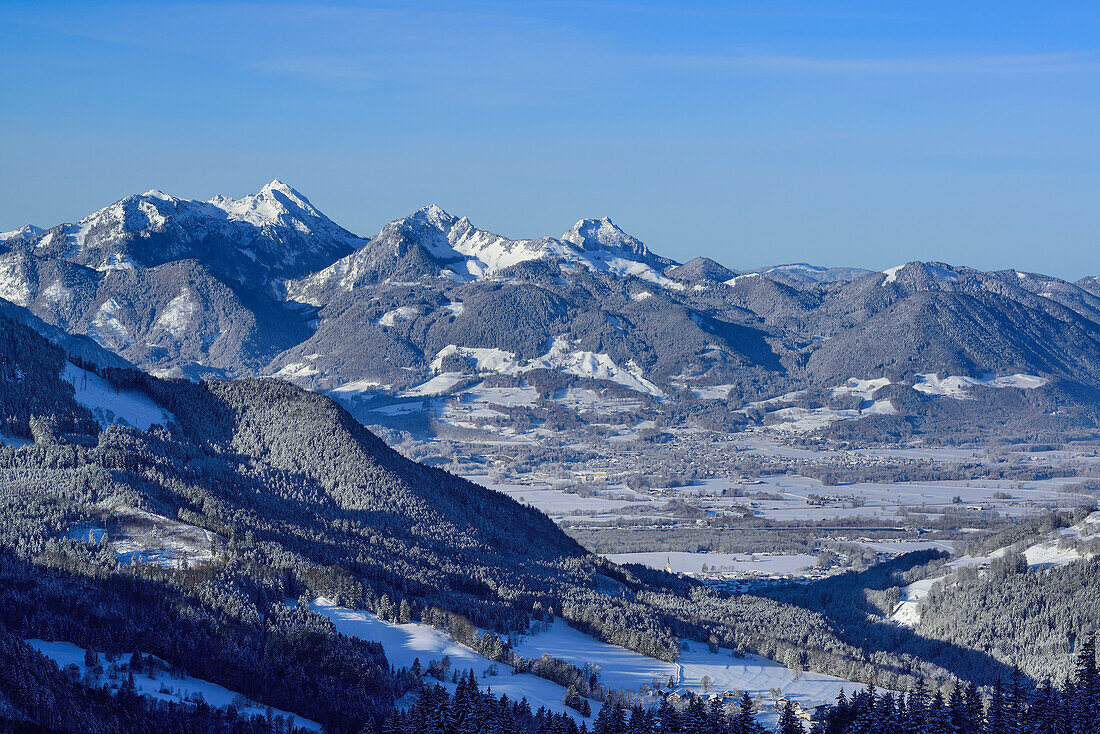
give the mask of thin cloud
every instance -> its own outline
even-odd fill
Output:
[[[652,60],[664,66],[704,72],[755,72],[872,75],[945,75],[1094,73],[1100,71],[1100,56],[1095,52],[1066,52],[1064,53],[954,56],[855,58],[817,57],[779,54],[668,54],[652,56]]]

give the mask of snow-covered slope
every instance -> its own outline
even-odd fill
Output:
[[[513,353],[498,349],[471,348],[449,345],[440,350],[431,363],[432,370],[442,373],[444,362],[449,358],[458,357],[469,361],[477,372],[494,372],[507,375],[519,375],[538,369],[554,370],[582,378],[608,380],[659,399],[664,399],[665,395],[661,389],[645,377],[641,369],[633,362],[618,366],[608,354],[592,352],[580,349],[563,334],[555,337],[547,353],[531,360],[521,360]],[[419,386],[420,394],[435,394],[423,390],[424,386]]]
[[[516,653],[531,660],[546,654],[581,667],[594,666],[600,683],[608,688],[643,693],[654,688],[667,688],[671,678],[674,688],[688,689],[698,694],[739,690],[767,698],[777,689],[789,699],[809,707],[833,701],[841,691],[854,692],[861,684],[810,672],[796,672],[776,662],[754,655],[739,656],[722,647],[712,654],[704,644],[687,642],[677,662],[669,663],[596,640],[559,620],[549,625],[539,624],[514,647]],[[433,628],[415,622],[401,625],[384,622],[368,612],[344,609],[323,598],[312,601],[309,608],[331,619],[343,634],[381,642],[391,665],[408,668],[416,658],[424,666],[447,655],[454,669],[474,669],[480,684],[490,686],[495,694],[504,693],[515,700],[525,696],[534,708],[541,706],[586,720],[561,704],[564,688],[531,674],[512,675],[506,668],[496,677],[480,678],[485,670],[505,667],[485,658]],[[599,704],[593,702],[593,715],[598,714]]]
[[[159,265],[181,259],[196,258],[226,275],[255,284],[266,279],[299,275],[319,269],[365,242],[343,229],[317,210],[303,195],[277,179],[263,186],[258,193],[237,199],[219,195],[205,202],[172,196],[155,189],[127,197],[89,215],[74,224],[64,224],[23,240],[30,242],[36,255],[65,259],[104,273]]]
[[[883,272],[884,278],[882,282],[883,286],[896,282],[903,271],[908,271],[920,274],[911,277],[925,277],[940,283],[951,283],[959,281],[958,275],[951,269],[940,264],[914,262],[889,268]]]
[[[69,362],[65,367],[62,378],[74,386],[76,394],[76,401],[91,411],[101,425],[105,427],[112,424],[119,424],[129,426],[142,430],[147,430],[153,425],[167,426],[174,419],[170,413],[156,404],[152,399],[142,393],[134,391],[119,390],[102,378]]]
[[[938,406],[960,420],[987,400],[1027,407],[1048,423],[1086,424],[1097,411],[1089,393],[1100,385],[1100,297],[1081,285],[1034,273],[988,272],[940,263],[911,262],[879,273],[794,262],[740,275],[712,260],[698,257],[681,266],[659,255],[607,218],[580,220],[558,238],[509,239],[431,205],[386,224],[371,240],[356,237],[331,221],[299,192],[276,179],[245,198],[183,199],[155,190],[127,197],[70,225],[13,230],[0,245],[0,295],[50,324],[83,335],[153,374],[197,378],[275,375],[326,392],[351,384],[392,385],[392,398],[445,395],[480,375],[539,380],[553,372],[573,388],[591,380],[609,381],[654,398],[645,409],[659,413],[683,401],[776,395],[803,388],[833,390],[851,377],[862,382],[888,376],[930,397],[976,397],[965,405]],[[844,404],[775,407],[769,420],[781,430],[810,431],[871,414],[879,427],[900,426],[885,414],[922,415],[938,409],[910,391],[897,401],[898,388],[886,403],[832,391]],[[1026,396],[988,391],[984,387],[1033,389]],[[1067,403],[1084,406],[1070,414],[1060,409]],[[763,426],[754,413],[737,418]]]
[[[1094,512],[1077,524],[1051,533],[1047,538],[1024,549],[1023,553],[1029,567],[1036,569],[1062,566],[1089,557],[1076,546],[1078,542],[1095,537],[1100,531],[1100,512]],[[910,584],[902,588],[900,599],[891,616],[892,621],[902,625],[913,626],[920,620],[920,603],[936,585],[940,584],[958,569],[970,567],[985,567],[1008,552],[1008,548],[1000,548],[986,555],[977,557],[965,556],[954,559],[946,564],[947,573]]]
[[[600,682],[609,688],[636,691],[655,688],[667,688],[671,678],[674,688],[685,688],[701,695],[710,692],[741,691],[767,698],[777,688],[784,696],[805,706],[813,706],[833,701],[842,690],[850,694],[861,685],[838,678],[810,672],[798,673],[774,661],[755,655],[739,656],[729,649],[719,648],[712,654],[704,644],[688,641],[677,662],[665,662],[596,640],[559,620],[545,628],[536,627],[536,633],[524,637],[514,650],[525,658],[537,658],[546,653],[582,668],[587,664],[598,666]],[[709,679],[704,687],[703,678]]]
[[[775,277],[780,276],[796,281],[808,283],[828,283],[853,281],[872,272],[861,268],[849,267],[826,267],[803,263],[791,263],[764,268],[756,272]]]
[[[208,563],[214,559],[215,550],[225,545],[225,539],[212,531],[134,507],[119,505],[109,509],[110,531],[101,524],[83,523],[70,528],[66,535],[70,539],[99,545],[105,541],[110,543],[121,565],[136,563],[150,563],[166,568],[185,568],[192,564]]]
[[[390,664],[397,668],[410,667],[417,658],[423,667],[446,656],[450,659],[452,669],[462,671],[473,668],[480,686],[490,688],[495,695],[505,694],[511,699],[517,701],[526,697],[533,710],[543,706],[552,711],[569,714],[579,721],[591,721],[599,711],[599,703],[592,702],[592,717],[584,717],[562,703],[566,689],[557,684],[530,674],[513,675],[509,668],[484,657],[432,627],[420,623],[396,624],[385,622],[369,612],[348,609],[337,605],[328,599],[320,598],[310,602],[310,609],[330,619],[341,633],[353,637],[380,642]]]
[[[20,238],[31,238],[42,234],[44,229],[28,223],[19,228],[5,232],[0,232],[0,242]]]
[[[297,727],[320,732],[323,728],[320,724],[288,712],[262,705],[222,686],[176,671],[154,656],[142,654],[163,666],[162,673],[136,672],[133,677],[136,693],[149,698],[177,703],[184,702],[194,703],[201,701],[214,708],[224,709],[232,705],[242,716],[266,716],[269,710],[272,715],[291,721]],[[85,664],[86,649],[71,643],[31,639],[26,641],[30,646],[56,663],[62,669],[75,668],[79,680],[95,679],[96,685],[108,685],[116,691],[125,679],[124,674],[111,678],[112,665],[121,671],[124,665],[128,672],[133,653],[122,653],[114,663],[106,660],[104,653],[95,651],[104,672],[96,676]]]

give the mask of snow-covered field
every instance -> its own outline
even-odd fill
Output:
[[[29,445],[33,442],[21,437],[10,435],[0,432],[0,445],[9,447],[18,448]]]
[[[958,399],[970,399],[972,387],[979,386],[998,388],[1033,389],[1044,386],[1049,381],[1045,378],[1033,375],[1017,374],[1003,376],[987,375],[980,378],[974,378],[966,376],[949,376],[941,379],[933,373],[919,375],[913,389],[927,394]]]
[[[831,396],[841,398],[862,398],[860,408],[838,409],[827,407],[808,408],[802,407],[777,407],[800,398],[804,391],[798,391],[751,403],[744,408],[763,408],[767,411],[766,430],[782,433],[809,433],[839,421],[850,420],[867,415],[891,415],[897,412],[890,400],[874,400],[873,395],[879,389],[893,383],[887,378],[875,378],[869,379],[851,378],[843,384],[830,389]],[[988,374],[978,378],[966,376],[948,376],[941,378],[933,373],[918,375],[911,387],[927,395],[958,400],[973,399],[973,388],[1009,388],[1029,390],[1047,385],[1048,379],[1036,375],[1016,374],[999,376]],[[723,399],[721,386],[696,390],[696,397],[703,399]]]
[[[61,377],[74,386],[76,401],[91,411],[101,425],[105,427],[115,423],[126,425],[142,430],[148,430],[153,424],[166,425],[175,418],[142,392],[118,390],[108,382],[94,373],[84,370],[71,363],[67,363]]]
[[[213,708],[224,708],[232,704],[236,706],[239,713],[246,716],[265,716],[269,707],[247,699],[240,694],[208,681],[180,674],[180,678],[166,674],[152,677],[143,673],[134,675],[134,682],[138,693],[149,698],[175,702],[196,701],[198,696]],[[88,669],[84,664],[86,649],[67,642],[54,642],[31,638],[27,643],[42,654],[56,662],[61,669],[75,665],[82,679]],[[293,720],[295,726],[319,731],[323,728],[318,723],[282,710],[272,709],[274,715]],[[123,681],[121,677],[116,680],[100,679],[99,684],[109,682],[112,688],[118,689]],[[128,665],[132,655],[127,653],[120,656],[120,661]],[[105,670],[109,667],[101,652],[99,658]]]
[[[426,668],[429,662],[440,660],[445,656],[450,659],[452,670],[473,669],[482,689],[490,688],[495,695],[505,694],[516,701],[526,697],[533,710],[543,706],[552,711],[569,714],[579,721],[592,721],[562,704],[565,689],[549,681],[530,674],[514,675],[509,667],[495,662],[456,642],[441,631],[420,623],[396,624],[385,622],[369,612],[341,607],[322,597],[310,602],[310,609],[332,620],[340,632],[349,636],[381,642],[387,659],[395,667],[410,667],[416,658]],[[592,701],[593,716],[599,712],[599,704]],[[499,675],[485,675],[490,670],[497,670]]]
[[[576,512],[594,511],[601,513],[613,513],[620,508],[634,506],[650,502],[649,498],[634,493],[627,489],[616,489],[607,493],[617,497],[615,499],[604,496],[591,496],[587,497],[552,488],[544,484],[529,485],[492,483],[486,475],[472,475],[465,478],[506,494],[516,500],[534,507],[552,517],[564,516]],[[618,497],[628,496],[638,498],[633,502]]]
[[[826,486],[817,479],[793,475],[759,477],[756,484],[741,484],[734,478],[708,479],[676,490],[677,494],[708,494],[716,496],[709,504],[718,508],[726,504],[747,503],[760,516],[778,519],[821,519],[859,515],[889,519],[895,518],[899,506],[926,507],[931,511],[955,504],[955,496],[963,506],[977,506],[1011,515],[1025,515],[1047,505],[1076,506],[1089,497],[1063,492],[1065,488],[1080,481],[1074,477],[1034,481],[980,480],[928,482],[860,483]],[[738,489],[750,494],[763,491],[783,499],[759,499],[752,497],[719,496],[728,489]],[[810,505],[807,500],[810,494],[834,499],[824,506]]]
[[[712,654],[704,644],[689,642],[678,661],[673,663],[656,660],[628,650],[599,641],[557,620],[546,630],[524,637],[516,649],[517,654],[534,659],[545,653],[583,667],[587,662],[599,666],[599,680],[608,687],[638,691],[643,686],[666,687],[671,676],[676,688],[687,688],[699,694],[704,694],[703,678],[709,679],[706,689],[711,692],[740,691],[763,696],[767,703],[774,688],[780,690],[784,696],[805,706],[833,702],[841,690],[851,693],[862,685],[834,677],[808,672],[797,673],[776,662],[754,655],[739,657],[725,647]]]
[[[515,353],[497,349],[465,347],[449,345],[440,350],[431,361],[431,368],[437,373],[442,372],[444,360],[451,357],[460,357],[466,360],[480,373],[494,373],[516,376],[538,369],[549,369],[584,378],[607,380],[618,383],[633,390],[662,399],[665,395],[655,384],[646,379],[641,368],[632,361],[620,366],[607,354],[581,350],[564,334],[554,338],[547,353],[531,360],[520,360]]]
[[[557,620],[552,625],[537,625],[533,633],[520,638],[514,649],[518,654],[531,660],[547,654],[583,667],[587,664],[597,665],[599,681],[608,688],[636,691],[667,686],[670,677],[677,688],[687,688],[699,693],[739,690],[763,697],[770,708],[770,693],[777,688],[783,695],[806,706],[832,702],[842,689],[850,694],[861,684],[810,672],[797,673],[780,664],[754,655],[738,657],[730,650],[721,648],[713,654],[701,643],[687,643],[679,661],[671,663],[653,659],[627,649],[604,643]],[[453,669],[473,669],[480,685],[516,700],[525,696],[534,709],[541,706],[585,720],[562,704],[564,688],[530,674],[513,675],[507,667],[487,659],[435,629],[419,623],[395,624],[383,621],[368,612],[343,608],[324,598],[311,601],[310,608],[332,620],[341,633],[381,643],[392,666],[407,667],[417,658],[423,666],[448,655]],[[495,667],[500,675],[482,677],[484,672]],[[598,713],[599,705],[593,702],[593,717]]]
[[[210,561],[214,558],[214,548],[224,545],[226,539],[208,530],[136,508],[120,506],[111,510],[113,530],[109,533],[102,525],[82,524],[71,528],[67,534],[68,538],[85,542],[101,543],[105,537],[112,545],[121,564],[151,563],[167,568],[179,568],[185,563]]]
[[[825,407],[812,409],[797,407],[782,408],[768,413],[768,428],[781,432],[805,433],[817,430],[839,421],[855,419],[867,415],[894,415],[897,411],[889,400],[870,401],[865,399],[863,406],[858,410],[853,409],[837,410]]]
[[[856,540],[856,544],[869,548],[877,552],[892,555],[897,555],[924,550],[935,550],[944,551],[949,553],[953,551],[954,542],[949,540],[922,541],[914,540],[896,540],[864,541]]]
[[[609,485],[586,497],[557,488],[567,480],[545,478],[527,484],[493,481],[486,475],[470,473],[466,478],[535,507],[559,521],[580,513],[596,513],[597,517],[616,517],[623,508],[652,517],[672,517],[661,511],[670,496],[678,497],[709,512],[727,512],[746,507],[759,517],[783,520],[821,520],[850,517],[865,517],[869,523],[895,527],[900,523],[900,508],[922,508],[930,514],[940,513],[947,507],[979,508],[1007,515],[1024,516],[1052,506],[1062,507],[1077,506],[1090,497],[1066,490],[1080,481],[1073,477],[1031,481],[983,480],[927,482],[863,483],[827,486],[817,479],[795,475],[767,475],[744,481],[734,477],[699,480],[687,486],[667,489],[656,495],[633,491],[620,485]],[[811,502],[810,495],[826,498],[826,505]],[[885,552],[893,552],[892,548],[875,548]],[[907,550],[920,550],[921,545]]]

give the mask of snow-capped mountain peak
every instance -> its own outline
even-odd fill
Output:
[[[459,220],[455,217],[436,204],[432,203],[424,206],[414,212],[408,219],[414,219],[425,222],[442,230],[448,230]],[[461,220],[465,220],[464,216]]]
[[[279,192],[290,195],[301,196],[295,190],[276,177],[270,182],[264,185],[261,190],[263,192],[279,191]]]
[[[81,219],[77,224],[64,224],[44,232],[32,230],[21,237],[33,242],[41,255],[59,257],[103,272],[153,266],[179,260],[198,260],[216,271],[252,285],[316,270],[361,246],[364,241],[333,222],[313,206],[306,197],[276,178],[257,192],[239,199],[221,195],[205,201],[174,197],[154,188],[142,194],[130,195]]]
[[[143,198],[155,198],[167,201],[177,201],[176,197],[167,194],[159,189],[155,188],[147,191],[139,196]]]
[[[902,278],[915,284],[926,287],[930,285],[939,286],[959,281],[958,268],[942,263],[927,263],[916,261],[889,268],[881,273],[884,277],[881,283],[882,287],[897,282]]]
[[[0,232],[0,241],[5,241],[20,238],[32,238],[42,234],[44,229],[28,223],[17,229],[5,232]]]
[[[610,218],[604,217],[599,219],[588,218],[579,220],[571,229],[562,235],[562,241],[573,244],[585,250],[611,249],[624,251],[644,261],[651,255],[644,243],[623,231]]]
[[[306,197],[276,178],[261,188],[260,192],[237,199],[218,195],[207,202],[226,212],[230,220],[240,220],[260,227],[276,224],[293,226],[304,234],[314,229],[310,225],[335,226],[322,213],[315,209]]]
[[[618,277],[635,277],[678,291],[685,286],[664,276],[663,272],[675,262],[650,253],[644,244],[621,230],[609,219],[583,219],[561,239],[546,237],[513,240],[475,227],[466,217],[458,218],[434,204],[429,204],[400,219],[392,221],[358,251],[307,278],[287,283],[288,298],[304,302],[320,303],[325,290],[334,286],[345,291],[386,281],[404,282],[426,278],[473,280],[494,276],[501,271],[531,261],[558,262],[568,269],[605,272]]]

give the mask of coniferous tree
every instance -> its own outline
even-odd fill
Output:
[[[929,702],[926,720],[926,731],[930,734],[955,734],[955,730],[951,719],[950,712],[944,701],[942,696],[939,691],[936,691]]]
[[[1006,693],[1005,704],[1005,715],[1004,728],[1005,734],[1027,734],[1024,728],[1027,703],[1022,674],[1018,667],[1014,667],[1010,676],[1009,687]]]
[[[738,703],[738,710],[736,714],[732,728],[733,734],[757,734],[761,728],[756,720],[755,711],[755,704],[753,700],[747,692],[743,692],[740,700]]]
[[[1006,734],[1006,709],[1005,698],[1002,684],[999,680],[995,683],[993,694],[989,702],[986,713],[984,730],[985,734]]]
[[[927,699],[925,686],[923,681],[918,681],[917,685],[911,689],[907,698],[904,734],[924,734],[927,726]]]
[[[1080,722],[1094,720],[1098,712],[1098,704],[1096,697],[1100,690],[1100,679],[1097,669],[1095,634],[1090,634],[1081,645],[1075,660],[1074,693],[1074,702],[1072,708],[1073,718],[1078,722],[1077,727],[1084,726]]]
[[[801,724],[798,720],[795,714],[793,704],[789,701],[785,701],[782,707],[777,728],[777,734],[804,734],[804,730]]]

